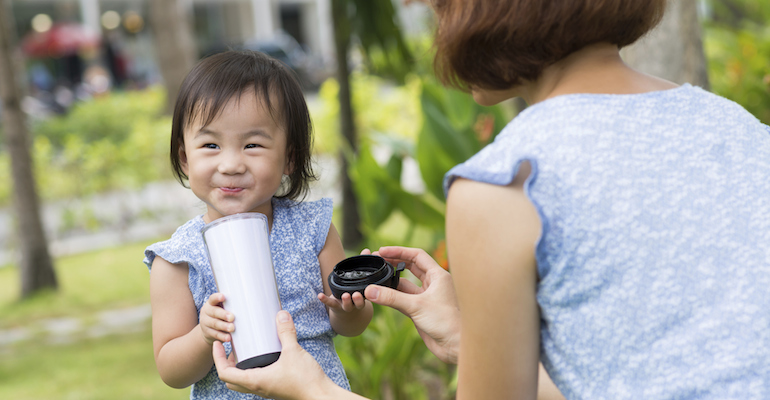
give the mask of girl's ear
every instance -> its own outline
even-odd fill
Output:
[[[179,162],[182,170],[184,174],[189,176],[188,169],[189,171],[186,153],[184,149],[184,146],[180,146],[179,151]]]
[[[283,173],[285,175],[291,175],[292,171],[293,173],[294,167],[293,162],[290,157],[287,157],[286,163],[285,166]]]

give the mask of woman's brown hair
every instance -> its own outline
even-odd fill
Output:
[[[488,89],[506,89],[538,78],[544,69],[574,52],[594,43],[607,42],[622,47],[632,44],[655,26],[661,20],[667,0],[432,0],[438,19],[438,27],[435,40],[436,50],[434,65],[438,77],[444,84],[466,90],[473,86]]]
[[[206,125],[213,121],[229,101],[251,91],[263,102],[273,118],[287,132],[287,156],[291,166],[291,172],[283,186],[283,193],[276,197],[295,199],[302,198],[309,188],[309,182],[315,179],[311,164],[312,126],[306,102],[300,86],[293,72],[286,65],[260,52],[245,50],[241,51],[228,51],[210,56],[200,61],[190,72],[181,85],[173,113],[170,156],[173,171],[178,180],[185,186],[185,182],[188,178],[182,169],[179,151],[184,148],[184,129],[196,118]]]

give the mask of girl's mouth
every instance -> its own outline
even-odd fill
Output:
[[[220,187],[219,189],[228,194],[235,194],[240,192],[244,190],[243,188],[237,187]]]

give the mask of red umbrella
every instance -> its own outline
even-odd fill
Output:
[[[27,55],[31,57],[59,57],[75,53],[86,48],[94,48],[98,46],[100,42],[100,36],[82,25],[70,23],[61,23],[53,25],[47,32],[32,32],[28,34],[22,39],[21,44],[22,51]]]

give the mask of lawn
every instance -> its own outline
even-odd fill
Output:
[[[0,348],[0,399],[176,399],[189,398],[189,389],[177,390],[168,387],[159,378],[153,360],[151,336],[148,320],[141,332],[93,339],[84,337],[74,343],[53,345],[37,338]],[[19,290],[18,271],[12,267],[0,268],[0,329],[28,326],[45,318],[75,317],[88,321],[91,316],[98,311],[134,306],[149,303],[149,274],[142,262],[143,249],[154,240],[105,250],[56,259],[56,270],[60,286],[59,291],[43,293],[25,301],[18,301]]]
[[[12,267],[0,267],[0,325],[0,329],[29,324],[30,320],[45,318],[66,316],[83,317],[100,310],[120,308],[149,303],[149,272],[142,262],[144,248],[157,240],[152,240],[104,250],[60,258],[54,261],[59,285],[59,291],[42,293],[22,302],[18,301],[20,284],[18,270]]]
[[[161,380],[155,368],[152,351],[151,334],[149,329],[142,333],[83,340],[75,344],[39,346],[35,343],[15,346],[10,349],[0,349],[0,399],[29,400],[36,399],[75,399],[79,400],[126,399],[189,399],[189,389],[177,390],[166,386]]]

